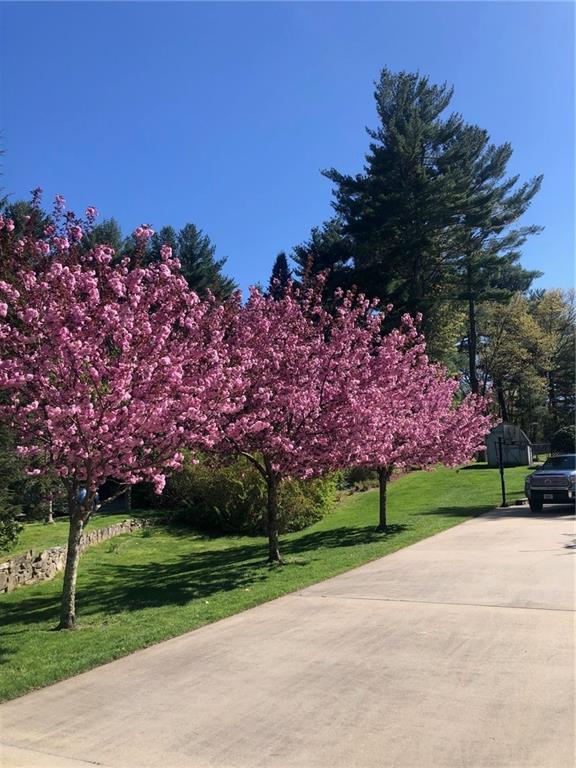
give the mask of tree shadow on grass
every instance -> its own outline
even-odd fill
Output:
[[[91,561],[85,568],[81,558],[79,570],[77,594],[77,606],[80,617],[100,613],[113,614],[164,605],[183,605],[195,599],[206,598],[217,592],[226,591],[256,582],[265,577],[264,569],[258,569],[257,564],[263,553],[261,543],[222,551],[207,551],[191,552],[166,562],[155,562],[153,554],[150,561],[134,564],[111,563],[109,558],[103,563]],[[52,593],[45,596],[39,595],[4,604],[1,621],[2,625],[38,623],[57,619],[60,595]]]
[[[411,526],[404,524],[390,524],[386,533],[376,531],[375,525],[356,527],[343,526],[325,531],[314,531],[297,537],[292,540],[288,539],[282,545],[283,553],[300,554],[321,549],[347,547],[374,543],[401,533]]]
[[[253,586],[267,580],[270,570],[265,561],[267,545],[260,539],[251,544],[243,544],[222,550],[191,551],[168,562],[154,562],[153,555],[150,561],[133,564],[91,562],[86,570],[80,562],[77,604],[80,619],[101,613],[109,615],[163,606],[183,606],[193,601],[207,600],[215,594]],[[306,565],[308,561],[291,563],[290,558],[301,558],[321,549],[349,547],[381,541],[395,536],[407,529],[407,525],[391,525],[387,534],[377,533],[372,525],[360,528],[344,526],[326,531],[315,531],[281,540],[281,553],[288,561],[287,567]],[[8,602],[3,605],[1,624],[5,627],[21,624],[38,624],[57,620],[60,594],[52,592],[48,595],[25,595],[17,602]],[[179,537],[184,535],[186,529],[177,529],[174,534]]]

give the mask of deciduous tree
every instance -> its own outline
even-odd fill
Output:
[[[527,299],[521,295],[516,295],[506,305],[495,302],[485,302],[480,306],[479,317],[482,334],[478,349],[478,366],[481,392],[488,388],[493,390],[501,419],[506,422],[516,422],[534,439],[532,424],[537,423],[545,410],[546,382],[544,371],[550,366],[550,354],[546,346],[544,334],[535,319],[531,316]]]
[[[75,248],[85,234],[74,216],[65,216],[60,226],[52,226],[43,238],[15,239],[12,232],[0,232],[0,255],[37,250],[47,261],[41,270],[18,270],[12,283],[0,280],[0,390],[5,394],[0,414],[17,434],[19,454],[29,462],[31,473],[49,472],[61,478],[67,495],[70,525],[59,628],[73,628],[76,622],[75,591],[81,533],[96,505],[98,487],[111,478],[125,488],[141,480],[150,480],[160,492],[167,473],[181,465],[183,443],[210,443],[216,435],[217,420],[226,409],[226,396],[222,389],[222,319],[228,308],[211,301],[202,301],[189,290],[166,246],[158,263],[130,268],[126,259],[113,264],[113,249],[100,244],[87,253]],[[147,227],[138,227],[134,237],[143,246],[152,233]]]
[[[262,475],[267,487],[268,558],[270,563],[281,562],[278,535],[278,487],[286,477],[304,478],[318,475],[347,463],[349,453],[354,446],[350,430],[353,424],[361,426],[361,418],[354,418],[354,412],[360,402],[359,396],[369,372],[370,354],[379,337],[380,315],[374,313],[374,306],[363,297],[348,293],[337,297],[337,310],[331,315],[322,306],[322,280],[304,291],[291,287],[277,300],[253,288],[248,301],[238,314],[234,330],[229,336],[230,358],[239,360],[236,395],[239,406],[223,429],[220,448],[244,456]]]
[[[574,423],[576,400],[574,376],[574,365],[576,342],[576,312],[575,291],[547,290],[536,292],[531,295],[528,302],[528,311],[535,320],[543,335],[542,342],[544,353],[535,362],[540,365],[542,372],[546,379],[546,406],[547,416],[542,425],[542,433],[547,439],[560,427]]]
[[[445,367],[429,362],[424,337],[418,333],[414,320],[407,314],[402,317],[401,326],[384,337],[371,361],[371,383],[362,394],[362,404],[354,412],[361,415],[365,430],[364,439],[352,461],[354,465],[376,469],[379,480],[379,530],[387,531],[387,484],[394,469],[422,468],[441,463],[453,466],[470,459],[481,446],[492,422],[486,399],[470,394],[459,404],[457,398],[458,380],[448,375]]]

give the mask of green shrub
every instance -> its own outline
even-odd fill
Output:
[[[13,504],[10,495],[2,489],[0,489],[0,554],[6,550],[18,540],[18,536],[22,529],[22,525],[18,521],[16,517],[19,508]]]
[[[215,465],[205,459],[196,464],[187,464],[184,469],[169,478],[162,496],[147,499],[143,488],[138,490],[138,502],[143,505],[148,501],[152,506],[164,508],[174,520],[197,528],[216,531],[260,534],[265,532],[266,496],[266,486],[258,471],[245,460],[241,459],[225,465]],[[331,508],[336,487],[335,477],[330,476],[303,481],[297,480],[286,480],[281,485],[279,495],[279,529],[281,533],[300,530],[316,522],[326,515]]]
[[[570,426],[566,426],[558,430],[553,436],[551,442],[551,453],[572,453],[576,452],[576,427],[572,425]]]
[[[52,495],[52,512],[55,517],[68,514],[67,502],[63,486],[60,480],[47,476],[41,475],[28,477],[24,476],[15,484],[15,489],[24,514],[28,521],[46,519],[48,512],[48,499]]]
[[[17,518],[21,515],[22,510],[13,486],[21,474],[20,463],[15,454],[12,437],[6,428],[0,427],[0,553],[15,543],[22,528]]]
[[[378,485],[378,480],[377,473],[373,470],[361,467],[355,467],[344,470],[341,474],[341,484],[343,488],[350,488],[356,490],[364,490]]]

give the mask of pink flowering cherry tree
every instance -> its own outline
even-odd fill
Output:
[[[11,283],[0,280],[0,416],[17,432],[19,453],[29,460],[30,473],[46,472],[61,478],[67,497],[70,522],[59,628],[74,628],[76,621],[75,593],[80,541],[85,524],[97,505],[97,490],[108,478],[118,482],[122,491],[138,481],[149,480],[160,493],[168,473],[181,466],[183,444],[210,445],[216,438],[219,420],[226,412],[227,396],[223,386],[222,317],[229,309],[209,300],[202,301],[190,291],[167,247],[160,263],[144,268],[123,262],[112,264],[113,250],[101,245],[72,259],[60,235],[49,231],[41,241],[25,244],[48,257],[42,270],[17,270]],[[145,242],[152,232],[147,226],[135,231],[139,242]],[[80,228],[72,234],[77,241],[84,235]]]
[[[364,405],[361,418],[365,428],[365,439],[352,461],[353,465],[376,469],[379,480],[379,531],[387,532],[387,485],[394,468],[425,468],[439,463],[455,466],[469,460],[482,445],[484,437],[490,430],[493,420],[488,411],[489,399],[469,394],[461,403],[457,402],[458,381],[448,375],[443,366],[429,362],[424,338],[417,330],[418,315],[415,322],[409,315],[403,315],[401,326],[384,337],[382,343],[371,361],[371,383],[364,393]]]
[[[248,301],[238,314],[234,329],[228,340],[231,362],[236,355],[236,407],[221,432],[220,450],[232,452],[244,457],[254,465],[266,483],[267,501],[268,562],[281,563],[278,532],[278,487],[285,477],[309,478],[346,464],[349,451],[357,449],[351,431],[352,425],[360,423],[353,415],[361,402],[359,395],[369,374],[369,361],[372,347],[378,339],[381,317],[373,311],[375,305],[351,293],[338,295],[338,308],[332,315],[322,307],[322,279],[312,287],[301,292],[291,285],[280,298],[264,295],[256,289],[252,290]],[[356,438],[363,441],[363,430],[357,429]]]

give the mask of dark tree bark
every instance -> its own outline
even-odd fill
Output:
[[[267,479],[267,527],[269,554],[268,555],[268,563],[273,564],[279,564],[283,563],[279,550],[278,517],[278,491],[279,479],[277,474],[270,470]]]
[[[553,418],[555,426],[558,422],[558,410],[557,406],[556,385],[553,371],[548,371],[548,408],[549,412]]]
[[[478,394],[479,390],[479,385],[477,375],[476,363],[477,353],[477,334],[476,309],[474,300],[471,296],[469,299],[468,316],[469,325],[468,334],[468,347],[469,367],[470,387],[472,394]]]
[[[263,463],[254,456],[247,452],[240,452],[259,472],[265,481],[267,489],[267,515],[266,526],[268,538],[268,564],[283,564],[279,549],[278,514],[278,488],[282,478],[281,474],[274,470],[272,463],[268,457],[263,456]]]
[[[74,629],[76,625],[76,608],[75,604],[77,571],[80,554],[80,542],[85,523],[86,513],[70,494],[69,501],[69,510],[70,520],[66,562],[65,566],[59,625],[57,630]]]
[[[129,486],[126,491],[126,512],[128,513],[132,513],[132,486]]]
[[[391,469],[387,467],[379,467],[377,468],[379,483],[379,524],[376,531],[383,532],[388,532],[387,519],[387,484],[391,474]]]
[[[509,422],[509,416],[504,391],[502,384],[498,382],[496,384],[496,388],[497,396],[501,418],[503,422]]]

